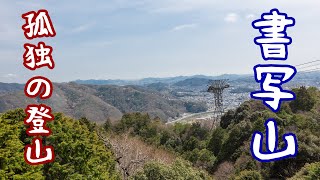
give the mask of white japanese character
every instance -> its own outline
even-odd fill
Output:
[[[286,29],[287,27],[294,26],[295,22],[295,19],[287,16],[285,13],[280,13],[278,9],[273,9],[268,13],[264,13],[261,18],[253,22],[252,25],[255,29],[259,29],[259,30],[262,35],[263,36],[255,38],[255,43],[261,46],[261,50],[264,60],[286,60],[288,55],[287,46],[292,43],[292,39],[287,36]]]
[[[21,16],[26,20],[26,24],[22,27],[25,32],[24,33],[26,37],[26,38],[31,39],[39,37],[54,37],[56,34],[49,15],[47,10],[40,10],[37,12],[32,11],[24,14]]]
[[[25,149],[24,156],[26,162],[31,165],[46,164],[44,163],[52,162],[54,159],[54,153],[53,148],[52,146],[48,146],[42,147],[42,143],[40,138],[37,138],[33,139],[33,144],[31,145],[27,145]],[[45,153],[44,151],[45,149]]]
[[[37,135],[48,136],[50,133],[51,135],[51,130],[49,128],[45,127],[46,121],[50,121],[54,118],[52,114],[51,113],[51,108],[45,105],[41,104],[42,105],[29,105],[26,109],[25,111],[27,115],[27,117],[25,120],[25,124],[29,125],[30,123],[30,127],[31,128],[27,129],[27,134],[31,136],[33,135]]]
[[[285,159],[283,158],[293,157],[297,155],[298,149],[297,139],[295,135],[291,133],[284,134],[283,137],[286,143],[286,145],[283,149],[279,150],[276,146],[278,143],[278,132],[276,120],[270,119],[265,122],[266,130],[266,145],[267,149],[266,152],[262,152],[263,148],[263,134],[260,132],[256,131],[253,135],[251,145],[251,152],[254,158],[260,161],[264,162],[268,162],[276,160]]]
[[[286,65],[258,65],[254,67],[256,81],[261,84],[261,91],[256,91],[251,93],[251,97],[255,99],[259,99],[263,100],[264,104],[271,108],[275,112],[279,111],[281,103],[281,101],[286,100],[295,100],[295,94],[290,91],[282,89],[281,85],[289,81],[293,78],[296,73],[296,69],[292,66]]]

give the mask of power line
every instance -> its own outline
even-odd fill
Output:
[[[299,69],[299,70],[303,70],[310,67],[314,67],[320,65],[320,63],[317,63],[317,64],[306,66]]]
[[[316,68],[312,69],[303,71],[298,71],[301,73],[308,73],[313,72],[320,71],[320,68]]]
[[[316,60],[312,61],[300,64],[294,66],[297,67],[309,64],[316,62],[319,62],[320,60]]]

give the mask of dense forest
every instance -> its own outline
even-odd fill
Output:
[[[277,113],[273,113],[258,101],[247,101],[234,110],[230,110],[222,116],[220,124],[212,130],[202,123],[185,124],[177,123],[168,125],[163,123],[159,118],[151,118],[148,114],[140,113],[130,113],[124,114],[118,123],[107,119],[103,125],[97,125],[85,118],[74,120],[59,113],[55,114],[55,120],[47,124],[52,130],[52,135],[45,139],[46,144],[54,146],[56,157],[54,162],[41,166],[30,166],[25,163],[23,157],[23,149],[26,144],[30,144],[31,139],[26,135],[23,120],[25,115],[22,109],[13,110],[0,115],[0,178],[5,179],[129,179],[144,180],[153,179],[157,180],[176,179],[234,179],[238,180],[281,179],[319,179],[320,175],[320,91],[315,88],[301,87],[293,90],[298,98],[294,101],[283,103],[281,110]],[[290,132],[295,133],[298,139],[299,149],[297,157],[268,163],[261,163],[253,159],[250,153],[250,141],[254,131],[265,132],[264,122],[269,118],[273,118],[277,120],[279,132],[279,148],[285,144],[281,139],[284,133]]]

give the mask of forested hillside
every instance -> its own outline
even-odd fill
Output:
[[[60,113],[55,114],[55,120],[47,124],[53,134],[44,139],[45,145],[53,145],[55,154],[55,161],[44,165],[32,166],[28,165],[24,160],[23,156],[24,148],[27,144],[30,144],[32,139],[26,133],[26,127],[23,123],[25,116],[25,112],[21,109],[9,111],[0,115],[0,179],[22,179],[39,180],[43,179],[54,180],[77,179],[94,179],[98,180],[103,179],[108,180],[119,179],[133,179],[137,180],[152,179],[169,179],[173,180],[177,178],[182,179],[197,179],[201,180],[212,179],[207,173],[195,168],[189,163],[177,157],[170,152],[145,143],[137,138],[132,137],[125,134],[117,135],[109,131],[105,132],[101,132],[100,127],[84,118],[76,120],[66,117]],[[107,140],[102,138],[103,134],[107,136]]]
[[[8,84],[2,83],[0,86],[0,112],[4,112],[11,109],[20,108],[24,108],[29,104],[44,103],[51,107],[56,112],[62,112],[69,116],[76,118],[85,117],[92,121],[99,123],[103,123],[106,119],[110,119],[114,121],[120,119],[124,113],[137,112],[145,112],[154,117],[159,117],[165,121],[169,118],[174,118],[186,112],[197,112],[198,110],[205,111],[207,105],[199,103],[181,101],[169,95],[164,96],[157,91],[147,88],[136,86],[97,85],[82,85],[74,83],[55,83],[53,96],[44,102],[39,99],[31,99],[26,97],[23,92],[23,85],[15,84]],[[195,110],[189,106],[201,107],[196,109]]]
[[[31,141],[26,135],[23,123],[24,113],[21,109],[8,112],[0,115],[0,176],[9,179],[45,179],[133,179],[140,180],[157,179],[161,180],[172,179],[233,179],[237,180],[256,179],[319,179],[320,175],[320,93],[318,89],[301,87],[294,90],[297,96],[296,100],[282,104],[281,110],[277,113],[273,113],[258,101],[247,101],[235,110],[230,110],[222,117],[220,125],[212,130],[201,123],[185,124],[178,123],[169,125],[164,123],[158,118],[152,117],[146,113],[125,113],[119,122],[108,120],[102,125],[98,125],[85,118],[78,120],[70,119],[59,113],[55,115],[55,120],[47,124],[53,130],[52,135],[46,139],[46,143],[54,146],[56,154],[55,162],[42,166],[33,167],[26,164],[23,159],[23,147]],[[299,149],[297,157],[268,163],[261,163],[253,159],[250,153],[250,143],[253,132],[258,131],[265,132],[264,122],[269,118],[277,119],[279,132],[279,147],[283,146],[282,135],[287,132],[295,133],[298,139]]]
[[[268,109],[259,101],[250,101],[243,103],[238,109],[229,111],[222,117],[220,126],[211,132],[207,128],[202,126],[201,123],[165,125],[159,121],[151,119],[148,115],[137,113],[124,115],[120,123],[114,126],[106,125],[107,129],[111,129],[118,133],[130,132],[134,136],[139,137],[148,143],[175,153],[187,160],[191,162],[194,166],[205,170],[217,179],[283,179],[293,177],[293,179],[298,179],[302,177],[305,179],[316,179],[313,177],[320,177],[320,92],[315,88],[308,88],[302,87],[294,90],[297,96],[296,100],[289,103],[284,103],[280,112],[275,114]],[[273,118],[277,120],[279,127],[279,139],[285,132],[291,132],[296,134],[299,142],[299,148],[298,157],[269,163],[261,163],[253,159],[250,153],[250,143],[253,132],[258,131],[265,132],[264,122],[269,118]],[[284,145],[280,138],[280,147]]]
[[[0,115],[0,179],[79,179],[121,179],[115,168],[116,163],[115,162],[110,149],[106,149],[104,145],[99,139],[96,133],[90,130],[80,121],[76,121],[66,117],[61,114],[55,114],[55,121],[48,123],[48,127],[52,130],[52,135],[46,138],[46,144],[54,146],[55,156],[55,162],[46,164],[47,165],[31,166],[24,161],[23,154],[25,145],[30,144],[32,139],[26,133],[26,127],[23,123],[25,116],[24,112],[22,109],[11,111]]]

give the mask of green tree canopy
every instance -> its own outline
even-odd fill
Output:
[[[152,162],[145,165],[143,169],[135,174],[131,179],[136,180],[178,180],[176,179],[183,180],[206,180],[213,179],[204,172],[193,168],[192,168],[191,164],[186,162],[182,160],[178,160],[171,165],[166,165],[155,162]]]
[[[310,111],[314,106],[316,102],[314,95],[312,93],[312,89],[305,89],[307,88],[303,86],[297,89],[293,89],[296,95],[296,99],[295,100],[290,102],[289,104],[293,112],[302,111]]]
[[[46,145],[51,145],[54,147],[55,161],[44,165],[35,166],[31,166],[24,162],[23,154],[25,145],[30,143],[32,137],[26,136],[25,130],[26,128],[23,122],[25,115],[23,109],[17,109],[19,110],[10,111],[1,115],[0,118],[0,177],[7,179],[82,179],[86,178],[93,179],[120,179],[115,169],[115,163],[111,151],[106,149],[103,143],[98,138],[95,131],[89,129],[84,121],[79,121],[66,117],[61,114],[55,114],[55,120],[47,124],[52,131],[53,134],[43,139]]]

